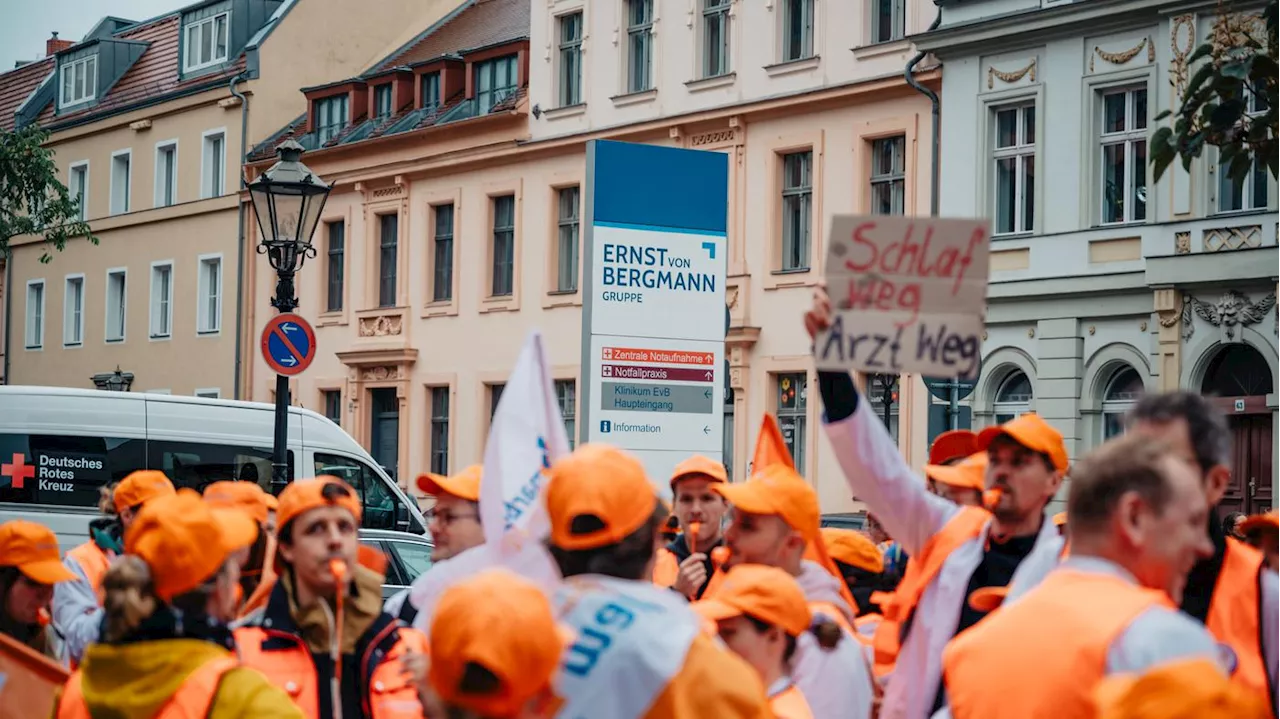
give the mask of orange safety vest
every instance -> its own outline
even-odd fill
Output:
[[[195,670],[181,683],[176,691],[162,706],[152,719],[185,719],[208,716],[218,688],[224,674],[240,665],[234,657],[226,656],[209,660]],[[78,670],[66,682],[56,715],[56,719],[92,719],[82,692],[81,674]]]
[[[1092,717],[1097,713],[1093,692],[1106,673],[1107,652],[1115,639],[1144,611],[1159,606],[1177,609],[1164,592],[1140,587],[1120,577],[1063,568],[1049,575],[1038,589],[956,636],[943,653],[943,669],[949,704],[954,719],[1025,719],[1029,717]]]
[[[91,540],[74,548],[66,553],[66,557],[75,560],[98,595],[101,604],[101,591],[105,574],[110,564],[110,558],[96,543]]]
[[[805,697],[795,684],[791,683],[782,691],[768,698],[770,709],[777,719],[813,719],[813,715]]]
[[[679,564],[674,553],[662,546],[656,553],[652,580],[655,585],[665,588],[669,588],[673,586],[678,576],[679,570]]]
[[[319,679],[310,651],[300,638],[292,634],[254,626],[246,626],[234,631],[234,635],[242,663],[263,673],[272,684],[283,689],[307,718],[319,719]],[[368,642],[358,666],[368,667],[373,660],[372,653],[391,631],[398,631],[398,639],[387,652],[378,659],[365,685],[369,694],[361,698],[366,714],[374,719],[422,719],[423,713],[415,685],[404,673],[400,659],[411,650],[427,656],[429,650],[425,636],[411,628],[400,626],[393,622],[387,625],[380,634]],[[263,646],[270,641],[283,646],[268,649]],[[334,704],[340,703],[340,697],[334,696]],[[350,680],[344,677],[344,684]]]
[[[1214,588],[1205,626],[1218,640],[1228,645],[1236,655],[1238,664],[1232,678],[1246,686],[1269,695],[1269,679],[1263,656],[1260,614],[1260,573],[1263,569],[1263,555],[1258,551],[1228,536],[1221,570]]]
[[[955,550],[969,540],[977,538],[991,516],[985,509],[974,507],[961,507],[959,512],[926,542],[918,556],[910,557],[904,576],[890,599],[881,604],[883,618],[876,630],[873,641],[875,676],[882,679],[893,671],[901,645],[902,628],[912,616],[925,590],[937,576],[946,560]]]

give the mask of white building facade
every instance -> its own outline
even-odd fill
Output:
[[[1274,507],[1277,345],[1277,186],[1264,166],[1238,184],[1226,178],[1212,149],[1185,171],[1178,162],[1155,184],[1146,148],[1160,111],[1176,109],[1188,78],[1196,71],[1186,60],[1220,21],[1214,4],[1188,5],[1159,0],[976,0],[960,3],[943,0],[939,28],[914,39],[943,62],[940,212],[944,216],[992,216],[991,277],[982,375],[969,401],[976,427],[987,426],[1033,409],[1062,431],[1073,459],[1122,430],[1122,415],[1143,392],[1184,388],[1212,395],[1228,413],[1233,435],[1233,482],[1222,507],[1252,512]],[[1251,19],[1229,18],[1236,30],[1250,25]]]

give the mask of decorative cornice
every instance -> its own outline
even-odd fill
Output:
[[[994,89],[994,81],[997,77],[1003,82],[1008,84],[1020,81],[1025,76],[1029,76],[1030,82],[1034,83],[1036,80],[1036,68],[1038,58],[1033,58],[1029,64],[1019,70],[1010,72],[1004,72],[996,69],[992,66],[988,66],[987,83],[988,90]]]
[[[1246,295],[1234,290],[1227,290],[1215,304],[1210,305],[1189,294],[1184,296],[1181,318],[1183,325],[1183,340],[1189,339],[1194,331],[1194,322],[1192,312],[1205,322],[1215,327],[1221,327],[1227,339],[1234,339],[1236,327],[1244,327],[1260,323],[1276,305],[1277,299],[1274,291],[1254,304]]]
[[[1090,73],[1094,72],[1095,66],[1095,59],[1099,58],[1112,65],[1121,66],[1127,63],[1135,57],[1146,47],[1149,62],[1155,62],[1155,51],[1154,44],[1148,36],[1140,40],[1138,44],[1128,50],[1117,52],[1110,52],[1102,50],[1099,46],[1095,46],[1090,57],[1089,68]]]

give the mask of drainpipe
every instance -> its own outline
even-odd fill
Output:
[[[245,208],[242,196],[238,204],[238,239],[236,251],[237,263],[236,286],[236,307],[235,366],[233,392],[233,399],[241,399],[242,355],[242,329],[244,309],[243,287],[244,281],[244,244],[246,235],[245,226]],[[239,188],[241,192],[245,189],[243,163],[246,155],[248,107],[248,100],[244,93],[237,89],[237,85],[245,79],[245,73],[240,73],[230,81],[229,92],[241,101],[241,124],[239,160],[237,164],[237,174],[240,180]]]
[[[905,81],[914,89],[924,95],[930,100],[932,121],[931,128],[932,149],[931,154],[931,216],[936,217],[939,213],[939,195],[940,145],[940,99],[935,92],[919,83],[914,77],[914,69],[928,54],[922,50],[908,62],[905,69]],[[941,8],[926,32],[930,32],[937,29],[941,22]]]
[[[3,340],[4,346],[3,381],[5,385],[11,384],[10,373],[10,361],[12,352],[11,341],[11,315],[13,288],[12,284],[13,272],[13,254],[11,248],[5,259],[5,276],[3,289],[5,302],[4,311],[4,335]]]

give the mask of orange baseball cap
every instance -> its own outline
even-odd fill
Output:
[[[337,506],[348,510],[354,517],[357,523],[361,521],[362,509],[359,496],[347,483],[336,477],[327,475],[315,478],[296,480],[288,484],[278,497],[277,521],[278,527],[285,527],[288,523],[309,510],[327,506]],[[325,488],[330,485],[336,485],[348,490],[346,495],[337,494],[331,499],[324,496]]]
[[[812,616],[804,591],[790,574],[779,568],[755,564],[744,564],[733,568],[719,585],[713,598],[695,602],[692,606],[702,617],[714,621],[745,615],[781,628],[791,636],[799,636],[810,627]]]
[[[142,559],[150,568],[156,595],[165,602],[195,589],[212,577],[232,553],[253,543],[259,529],[242,510],[210,507],[194,490],[184,489],[174,494],[148,501],[125,534],[125,551]]]
[[[938,482],[956,487],[983,491],[985,487],[985,474],[990,461],[986,452],[977,452],[966,457],[958,463],[952,465],[932,464],[926,465],[925,472],[926,476]]]
[[[1066,472],[1069,467],[1069,461],[1062,434],[1035,413],[1027,413],[998,426],[985,428],[977,436],[978,451],[986,451],[995,438],[1004,435],[1026,448],[1048,456],[1056,470]]]
[[[1239,527],[1239,531],[1244,534],[1262,529],[1269,529],[1272,531],[1280,530],[1280,516],[1277,511],[1273,509],[1267,513],[1250,516],[1243,521]]]
[[[173,484],[163,472],[156,470],[138,470],[131,473],[121,480],[114,490],[113,499],[117,512],[140,505],[155,498],[174,495],[175,491]]]
[[[1009,586],[989,586],[979,588],[970,593],[968,597],[968,604],[974,610],[980,612],[990,612],[1000,607],[1009,593]]]
[[[977,439],[977,434],[968,430],[949,430],[938,435],[931,446],[929,452],[929,465],[941,465],[953,460],[968,457],[978,452]]]
[[[44,525],[24,520],[14,520],[0,525],[0,565],[14,567],[31,580],[43,585],[49,585],[77,579],[76,575],[63,565],[55,534]]]
[[[437,497],[443,494],[451,495],[466,500],[474,502],[479,502],[480,486],[482,474],[482,465],[475,464],[467,467],[457,474],[450,476],[428,473],[417,476],[417,485],[421,491],[430,496]]]
[[[555,463],[548,471],[545,500],[551,527],[550,539],[555,546],[568,550],[592,549],[617,543],[643,526],[659,505],[659,499],[639,460],[622,450],[604,444],[585,444]],[[573,531],[574,520],[592,516],[603,525],[590,531]]]
[[[1100,719],[1241,719],[1272,716],[1266,693],[1260,693],[1226,677],[1212,661],[1205,659],[1187,659],[1160,664],[1143,675],[1122,674],[1104,678],[1093,692]]]
[[[528,701],[549,687],[565,650],[571,642],[571,634],[557,624],[554,612],[546,595],[532,583],[510,572],[498,569],[485,571],[446,590],[437,603],[430,630],[430,664],[428,679],[433,689],[445,702],[485,716],[514,718]],[[498,687],[485,695],[463,691],[462,682],[469,664],[479,665],[499,679]]]
[[[269,510],[275,499],[260,488],[256,483],[248,481],[223,480],[212,483],[204,489],[203,496],[206,502],[215,507],[237,509],[245,512],[259,524],[266,523]]]
[[[853,530],[830,527],[823,527],[820,531],[829,553],[832,558],[845,564],[876,574],[883,572],[884,566],[883,555],[875,544],[870,539],[860,532]]]
[[[721,462],[699,455],[694,455],[680,462],[675,468],[670,479],[670,484],[673,490],[677,482],[692,475],[700,475],[713,482],[723,483],[728,482],[728,478],[725,466]]]

